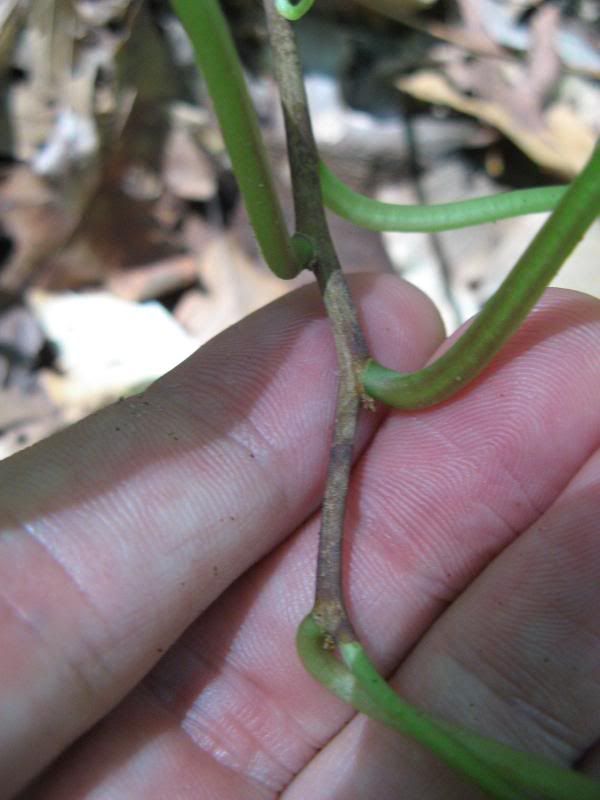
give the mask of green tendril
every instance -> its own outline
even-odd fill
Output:
[[[409,704],[397,694],[377,671],[358,641],[340,642],[338,648],[341,660],[336,657],[334,650],[325,649],[326,636],[311,612],[300,625],[297,634],[297,648],[305,667],[320,683],[359,711],[420,742],[456,771],[476,783],[496,800],[523,800],[542,797],[546,800],[600,800],[600,784],[578,772],[561,767],[537,756],[522,752],[488,738],[435,718]]]
[[[378,201],[355,192],[334,175],[322,161],[320,167],[320,178],[325,204],[336,214],[360,226],[376,231],[419,232],[432,232],[456,229],[523,215],[554,210],[567,188],[558,186],[520,190],[469,200],[442,204],[426,205],[401,205]]]
[[[272,175],[254,108],[251,102],[237,54],[218,0],[173,0],[173,5],[192,42],[198,63],[209,90],[235,174],[257,239],[266,262],[272,271],[280,278],[291,278],[308,265],[297,257],[308,253],[306,248],[300,248],[293,244],[288,233],[280,203],[275,190]]]
[[[386,368],[371,359],[360,375],[365,393],[391,406],[408,410],[427,407],[448,399],[468,384],[484,369],[510,336],[515,332],[563,263],[600,213],[600,145],[597,145],[588,163],[563,194],[554,212],[547,220],[508,276],[465,332],[452,347],[430,365],[414,373],[402,374]]]
[[[280,15],[290,21],[297,21],[307,13],[312,7],[315,1],[316,0],[298,0],[298,2],[290,2],[290,0],[275,0],[275,7]]]

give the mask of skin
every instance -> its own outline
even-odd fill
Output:
[[[430,406],[452,397],[480,374],[519,326],[547,286],[597,217],[600,210],[600,145],[597,145],[584,169],[574,180],[562,197],[552,215],[545,222],[496,292],[489,298],[481,312],[463,336],[439,358],[425,368],[410,374],[403,374],[371,360],[361,374],[361,380],[365,391],[370,395],[394,407],[408,410]]]
[[[312,286],[280,300],[221,335],[140,397],[129,399],[0,464],[0,587],[3,621],[0,631],[0,788],[6,798],[59,753],[63,753],[25,798],[272,798],[329,800],[397,796],[452,800],[482,798],[411,741],[354,713],[308,676],[294,652],[295,628],[311,606],[319,504],[325,473],[336,378],[329,328]],[[598,650],[600,467],[600,303],[584,295],[550,291],[484,378],[457,399],[421,413],[364,414],[349,508],[349,600],[358,630],[380,669],[413,704],[484,733],[600,776]],[[355,276],[352,286],[373,351],[401,370],[415,370],[431,357],[443,338],[437,313],[420,293],[392,277]]]
[[[230,37],[216,0],[206,0],[199,8],[185,0],[176,0],[175,6],[191,38],[218,115],[235,172],[265,259],[275,273],[289,278],[300,264],[309,265],[315,257],[325,259],[329,248],[326,226],[313,227],[312,209],[319,199],[316,156],[290,27],[277,14],[298,20],[312,5],[311,0],[265,2],[273,44],[284,69],[277,69],[292,156],[309,149],[314,157],[313,181],[308,180],[305,161],[300,165],[291,157],[297,225],[301,233],[290,240],[286,253],[285,232],[254,115]],[[517,328],[600,210],[600,148],[561,198],[556,209],[468,333],[428,367],[407,375],[360,356],[355,366],[361,391],[394,407],[409,410],[428,407],[446,401],[476,378]],[[401,703],[382,680],[357,641],[347,625],[347,642],[337,641],[340,654],[353,673],[363,700],[352,705],[376,718],[388,720],[391,698],[396,706],[395,723],[466,772],[498,800],[516,800],[525,785],[537,795],[551,786],[551,797],[569,800],[574,795],[596,800],[600,788],[570,774],[555,776],[542,762],[537,769],[530,760],[518,770],[523,782],[518,792],[506,783],[503,772],[516,770],[521,757],[511,752],[498,758],[500,745],[477,742],[461,732],[463,744],[454,741],[455,735],[422,720]],[[483,220],[548,208],[561,196],[555,192],[549,205],[543,190],[446,206],[433,210],[384,207],[350,193],[330,175],[334,208],[340,195],[351,210],[361,208],[378,220],[376,227],[389,227],[389,211],[396,215],[428,219],[429,230],[467,225]],[[298,644],[307,670],[346,700],[349,692],[335,690],[329,671],[337,672],[340,664],[330,657],[330,667],[323,669],[320,635],[331,636],[338,622],[326,623],[331,593],[321,596],[318,578],[315,610],[307,621],[315,624],[308,638],[314,644],[305,649],[305,625],[300,626]],[[321,577],[323,541],[321,536],[318,573]],[[328,482],[324,504],[326,510],[331,507]],[[359,648],[354,655],[345,653],[344,646]],[[342,588],[340,580],[337,605],[342,606]],[[408,712],[417,726],[406,727]],[[321,171],[326,195],[327,171]],[[308,207],[301,199],[310,193]],[[341,516],[334,529],[341,529]]]

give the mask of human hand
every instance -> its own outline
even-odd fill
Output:
[[[295,628],[311,606],[319,506],[327,462],[337,377],[330,333],[314,288],[294,293],[230,329],[142,394],[116,404],[0,465],[0,592],[2,615],[0,630],[0,796],[9,797],[62,753],[22,797],[49,800],[147,798],[331,800],[402,797],[447,800],[482,797],[416,744],[359,715],[330,695],[303,670],[294,649]],[[600,775],[599,590],[600,432],[600,303],[576,293],[550,292],[498,360],[469,390],[444,406],[413,414],[363,415],[347,525],[347,580],[350,614],[371,655],[407,700],[444,718],[520,747]],[[443,338],[438,318],[423,295],[391,277],[360,276],[351,281],[373,352],[382,362],[406,371],[421,366]]]

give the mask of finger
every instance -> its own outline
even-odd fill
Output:
[[[526,751],[535,753],[565,766],[576,766],[585,754],[584,770],[600,779],[597,759],[600,752],[600,685],[598,678],[600,627],[597,610],[600,599],[600,542],[597,536],[600,511],[600,451],[596,451],[548,511],[521,537],[500,555],[434,625],[393,678],[393,685],[402,696],[439,717]],[[362,799],[371,795],[375,786],[382,797],[410,796],[438,800],[485,797],[478,789],[468,786],[433,757],[397,733],[361,716],[353,721],[326,747],[288,796]],[[340,763],[353,765],[344,775],[339,769]]]
[[[4,700],[0,723],[0,785],[9,794],[122,697],[190,622],[238,576],[299,524],[320,502],[335,395],[335,364],[329,329],[313,287],[281,300],[223,334],[140,396],[123,401],[0,465],[0,504],[4,520],[0,557],[1,616],[0,671]],[[363,277],[353,281],[371,338],[381,347],[405,348],[407,369],[420,365],[440,338],[439,318],[422,295],[395,280]],[[377,421],[369,416],[361,434],[363,445]],[[397,315],[408,315],[409,323],[400,330],[390,322]]]
[[[476,390],[483,392],[481,414],[465,408],[473,429],[453,427],[459,438],[435,429],[443,450],[452,451],[455,442],[464,442],[465,469],[480,475],[450,497],[443,487],[459,480],[456,458],[446,459],[434,486],[445,513],[441,516],[432,508],[406,543],[388,536],[391,544],[375,550],[370,567],[384,593],[382,552],[394,564],[396,547],[402,549],[397,577],[403,604],[392,604],[389,616],[383,603],[372,602],[374,614],[364,615],[367,596],[354,601],[372,652],[380,652],[382,669],[390,668],[390,654],[406,651],[417,640],[424,614],[432,621],[442,615],[401,668],[395,680],[396,689],[413,704],[446,719],[570,767],[587,753],[591,769],[595,758],[588,752],[598,743],[600,691],[597,679],[600,633],[596,611],[600,597],[600,544],[596,525],[600,511],[600,416],[596,400],[600,379],[598,349],[600,322],[589,325],[588,309],[598,321],[598,302],[573,298],[584,306],[573,316],[568,306],[565,319],[578,322],[571,335],[580,342],[573,362],[569,363],[568,350],[551,362],[529,349],[521,378],[512,370],[510,391],[519,405],[519,417],[504,403],[503,366]],[[286,793],[286,800],[309,796],[316,798],[363,798],[375,789],[380,796],[415,796],[433,799],[484,797],[417,745],[384,727],[358,716],[322,752]],[[404,632],[404,643],[396,642],[386,627],[394,613],[409,606],[419,608]],[[445,614],[444,606],[505,544],[510,544]],[[493,402],[503,421],[482,435],[481,420]],[[533,346],[542,355],[557,345],[556,332],[549,328],[544,341]],[[388,437],[392,419],[379,431],[366,459]],[[485,466],[472,457],[480,448],[497,454]],[[408,502],[428,503],[426,485],[417,501],[407,485]],[[426,606],[416,606],[410,584],[416,585]],[[434,442],[427,427],[422,445]],[[357,765],[344,775],[340,763]],[[567,483],[582,460],[584,465],[573,480]],[[571,406],[569,387],[577,389]],[[391,630],[402,628],[402,615]],[[402,516],[395,523],[406,531]],[[533,523],[523,538],[515,537]],[[532,343],[535,331],[524,332]]]
[[[494,369],[470,392],[445,407],[415,414],[394,414],[386,419],[355,471],[348,527],[351,553],[347,579],[352,601],[352,616],[378,662],[388,671],[403,657],[445,608],[486,564],[549,506],[600,439],[597,394],[600,387],[600,365],[596,356],[600,334],[599,304],[574,294],[551,293]],[[360,751],[363,764],[370,746],[340,752],[329,748],[292,783],[294,777],[353,714],[314,682],[299,665],[294,646],[295,627],[311,605],[317,525],[313,522],[235,584],[189,631],[126,702],[102,726],[76,745],[43,784],[43,800],[64,797],[69,787],[83,782],[90,797],[94,790],[112,797],[123,784],[145,798],[160,797],[167,787],[181,787],[182,796],[211,797],[211,788],[226,778],[236,785],[227,797],[273,797],[289,785],[289,798],[347,797],[335,788]],[[196,787],[197,795],[184,793],[187,785]],[[331,754],[331,769],[323,762]]]

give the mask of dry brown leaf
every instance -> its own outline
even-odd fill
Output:
[[[224,329],[260,307],[282,295],[299,284],[298,280],[283,282],[273,274],[262,269],[248,258],[230,238],[224,235],[210,242],[202,254],[199,265],[199,274],[206,291],[192,290],[186,293],[174,311],[175,317],[200,343],[204,343]]]
[[[18,293],[27,282],[33,270],[67,238],[74,222],[61,204],[59,195],[45,182],[24,165],[19,165],[11,170],[7,178],[0,186],[0,210],[4,232],[12,241],[13,249],[0,274],[0,288]]]
[[[56,410],[50,400],[43,392],[27,393],[16,387],[0,390],[0,431],[43,418],[51,414]]]
[[[189,132],[181,126],[174,125],[170,132],[166,142],[163,167],[165,184],[170,191],[178,197],[188,200],[199,201],[206,201],[215,196],[217,189],[214,168],[211,164],[209,159],[202,151],[193,139]]]
[[[414,75],[397,81],[396,86],[401,90],[421,100],[450,107],[462,113],[476,117],[499,130],[516,143],[528,156],[542,167],[566,178],[571,178],[580,171],[593,150],[595,139],[593,131],[584,123],[564,104],[554,103],[543,112],[544,128],[534,131],[512,116],[509,109],[487,100],[472,98],[460,94],[444,76],[431,70],[423,70]]]
[[[51,293],[32,289],[27,298],[48,339],[54,343],[57,352],[56,361],[59,371],[40,370],[40,380],[51,399],[70,417],[72,405],[78,413],[83,409],[92,410],[124,393],[148,384],[186,358],[197,348],[197,342],[184,331],[162,305],[154,301],[142,304],[129,302],[103,291]]]
[[[394,19],[401,19],[407,15],[428,9],[435,5],[438,0],[357,0],[358,3],[372,11]]]
[[[123,299],[139,302],[160,297],[165,294],[174,292],[182,289],[197,281],[198,277],[198,269],[196,260],[192,255],[184,254],[165,259],[136,268],[123,270],[110,277],[107,282],[107,288],[112,294]]]
[[[23,4],[17,0],[5,0],[0,7],[0,69],[4,71],[10,59],[15,43],[18,34],[23,22],[25,11]]]

